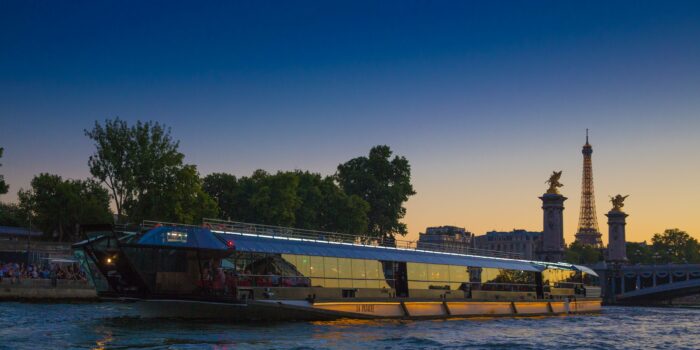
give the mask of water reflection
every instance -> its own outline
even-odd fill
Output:
[[[104,350],[108,347],[105,347],[115,339],[113,337],[110,331],[101,339],[97,340],[95,346],[91,349],[96,350]]]
[[[352,319],[343,319],[334,321],[311,322],[315,329],[312,337],[317,340],[342,345],[342,341],[346,340],[346,338],[362,339],[363,341],[370,342],[382,339],[382,335],[372,330],[378,327],[383,327],[392,324],[399,325],[402,321],[396,320],[374,320]]]
[[[660,308],[606,308],[602,315],[594,316],[515,318],[480,318],[416,321],[392,320],[344,320],[320,322],[300,322],[243,324],[173,320],[146,320],[138,318],[128,304],[36,304],[0,303],[0,349],[59,349],[70,348],[113,349],[136,348],[149,349],[164,348],[251,349],[350,348],[416,349],[449,347],[460,348],[515,348],[548,349],[571,348],[617,349],[648,348],[693,349],[700,343],[700,328],[696,325],[700,315],[700,310]]]

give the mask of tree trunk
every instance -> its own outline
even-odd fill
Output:
[[[63,237],[64,233],[62,224],[59,221],[59,242],[62,242],[63,241]]]

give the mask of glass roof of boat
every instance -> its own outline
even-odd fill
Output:
[[[344,258],[365,259],[470,266],[474,266],[529,271],[541,271],[545,269],[559,269],[583,271],[597,276],[594,271],[584,266],[580,266],[564,263],[552,263],[470,255],[444,252],[437,252],[414,249],[399,248],[313,240],[288,237],[280,237],[223,231],[197,227],[161,226],[148,231],[138,240],[138,244],[221,250],[232,249],[227,244],[232,244],[236,251],[267,253],[309,255],[314,256],[330,256]]]
[[[401,261],[421,263],[446,264],[468,266],[477,266],[528,271],[541,271],[541,268],[528,261],[465,255],[453,253],[446,253],[376,246],[368,246],[357,244],[317,241],[280,237],[270,237],[248,234],[214,231],[220,234],[227,240],[233,241],[237,251],[307,255],[318,256],[331,256],[345,258],[366,259],[390,261]]]

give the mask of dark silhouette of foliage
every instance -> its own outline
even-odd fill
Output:
[[[599,248],[589,245],[582,244],[578,242],[573,242],[566,248],[564,261],[574,264],[594,264],[598,262],[603,260],[603,250]]]
[[[189,224],[196,224],[201,222],[203,218],[216,216],[218,209],[215,201],[203,190],[201,179],[194,165],[186,165],[181,168],[173,170],[172,177],[165,180],[159,186],[151,187],[139,194],[137,198],[127,206],[130,220],[134,222],[147,219]]]
[[[333,231],[360,235],[366,231],[368,204],[358,197],[346,195],[330,177],[323,178],[320,174],[299,171],[270,174],[262,170],[257,170],[249,177],[238,178],[229,174],[217,173],[205,176],[203,188],[218,202],[221,217],[232,220],[282,226],[289,226],[306,229]]]
[[[16,204],[6,203],[0,203],[0,226],[8,226],[23,227],[28,225],[28,221],[26,212]]]
[[[368,157],[358,157],[338,166],[336,176],[337,181],[346,194],[358,196],[369,204],[368,222],[367,231],[370,236],[383,240],[389,244],[394,240],[396,235],[405,235],[407,231],[406,225],[400,221],[406,215],[406,210],[403,206],[410,196],[416,194],[410,181],[410,166],[408,160],[404,157],[396,156],[392,159],[392,151],[388,146],[383,145],[373,147],[370,151]]]
[[[0,194],[5,194],[7,193],[9,189],[9,185],[5,182],[4,177],[1,173],[0,176]],[[2,158],[4,150],[4,148],[0,147],[0,159]],[[1,167],[3,165],[1,164],[0,164]]]
[[[627,242],[626,246],[628,259],[630,263],[637,264],[696,263],[700,263],[700,243],[686,232],[678,229],[668,229],[661,233],[655,233],[649,245],[646,241],[641,243]]]
[[[103,126],[97,121],[92,130],[85,130],[85,134],[95,142],[96,150],[89,160],[91,174],[108,188],[114,201],[120,220],[126,215],[132,223],[145,219],[175,221],[183,223],[196,223],[206,216],[214,216],[217,211],[216,204],[202,188],[202,184],[195,166],[183,164],[184,155],[178,151],[179,142],[172,139],[169,128],[156,122],[138,122],[131,126],[118,118],[113,120],[106,120]]]
[[[654,263],[653,255],[654,255],[652,246],[643,241],[644,242],[626,242],[626,253],[629,263],[634,264],[650,264]]]
[[[657,233],[651,238],[653,252],[662,261],[672,263],[700,263],[700,245],[697,239],[693,238],[687,232],[677,229],[666,229],[662,234]]]
[[[95,142],[96,151],[89,159],[88,164],[92,175],[108,187],[116,207],[118,218],[122,217],[125,211],[124,206],[126,202],[133,199],[135,184],[133,170],[133,157],[130,153],[132,146],[132,133],[126,122],[118,118],[113,120],[106,120],[104,126],[96,121],[92,131],[85,130],[85,134]]]
[[[216,201],[219,211],[217,217],[229,220],[233,218],[241,218],[240,211],[240,197],[238,180],[234,175],[223,173],[213,173],[203,178],[202,187],[205,192]]]
[[[61,176],[43,173],[32,178],[30,190],[20,190],[18,194],[21,209],[32,215],[34,224],[50,239],[61,241],[73,241],[78,239],[79,224],[103,224],[112,222],[112,215],[109,208],[109,193],[95,181],[90,179],[86,180],[64,180]]]

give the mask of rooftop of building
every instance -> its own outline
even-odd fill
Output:
[[[521,235],[526,235],[533,236],[540,235],[543,233],[540,231],[530,231],[523,229],[514,229],[511,231],[489,231],[484,234],[487,235],[491,235],[495,236],[502,235],[514,235],[512,234]]]
[[[484,235],[476,236],[474,238],[477,243],[482,241],[503,240],[531,240],[533,241],[542,238],[542,232],[538,231],[529,231],[522,229],[515,229],[511,231],[490,231],[485,233]]]
[[[426,241],[448,237],[463,240],[470,240],[474,234],[468,231],[464,227],[450,226],[438,226],[436,227],[427,227],[425,232],[419,233],[419,241]]]

